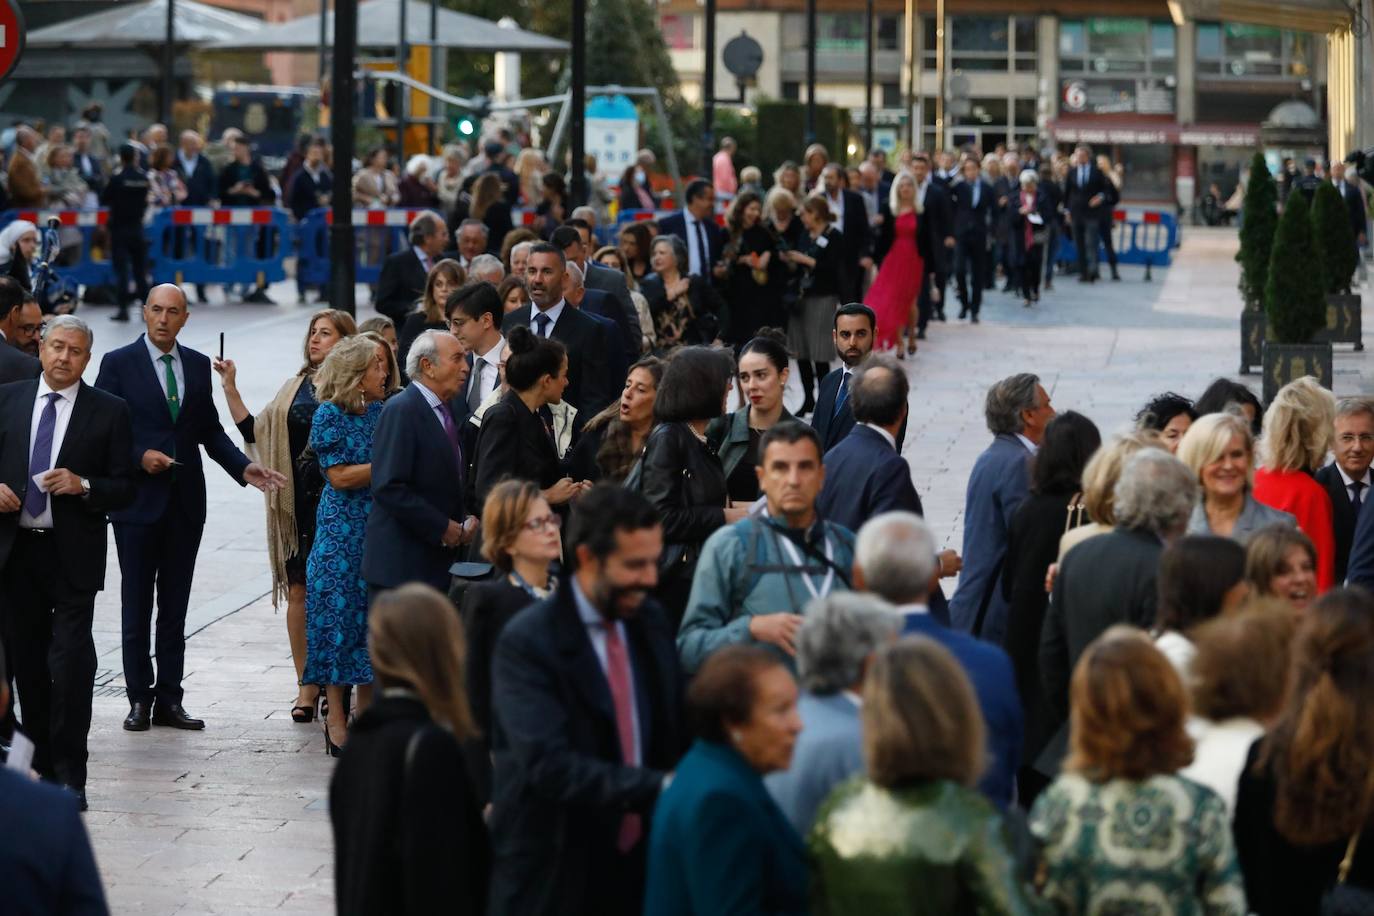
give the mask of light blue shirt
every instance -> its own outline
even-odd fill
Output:
[[[168,395],[166,377],[166,367],[162,357],[166,355],[171,355],[173,372],[176,382],[179,402],[184,402],[185,396],[185,377],[183,364],[179,346],[175,342],[169,353],[165,354],[157,348],[145,334],[143,339],[153,363],[154,373],[157,378],[165,399]]]
[[[542,313],[536,305],[531,307],[530,330],[537,336],[542,336],[537,319],[540,314],[548,315],[549,321],[547,328],[547,336],[552,337],[553,330],[566,305],[566,301],[561,298],[558,302]]]
[[[609,625],[603,616],[590,602],[581,590],[577,581],[574,577],[571,582],[574,599],[580,619],[584,625],[603,673],[608,675],[607,632],[609,626],[613,625],[625,649],[627,660],[630,661],[630,649],[623,622],[618,620]],[[640,722],[638,712],[633,661],[629,665],[629,683],[632,708],[634,760],[624,761],[627,766],[642,766],[642,752]]]

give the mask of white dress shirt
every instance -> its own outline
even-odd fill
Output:
[[[827,195],[825,198],[832,212],[834,219],[831,225],[843,234],[844,218],[844,195],[842,189],[837,197],[833,198]]]
[[[427,275],[432,268],[433,264],[432,260],[424,250],[417,246],[412,246],[413,251]]]
[[[571,583],[575,602],[581,620],[585,627],[603,674],[608,674],[607,635],[608,624],[605,619],[590,603],[574,578]],[[627,635],[622,621],[616,620],[613,624],[625,649],[629,670],[630,681],[629,685],[632,708],[634,760],[626,761],[627,765],[640,766],[642,759],[641,734],[634,669]]]
[[[696,219],[693,214],[684,209],[683,212],[688,243],[688,252],[689,256],[688,275],[704,275],[708,273],[710,264],[709,237],[706,241],[708,250],[702,252],[701,247],[702,240],[707,237],[704,225],[699,231],[697,227],[698,222],[704,222]]]
[[[184,403],[185,397],[185,377],[183,364],[179,346],[174,343],[169,353],[165,354],[152,343],[145,333],[144,341],[152,361],[155,375],[163,392],[164,400],[168,395],[166,377],[166,368],[162,358],[166,355],[171,355],[173,372],[177,385],[177,391],[179,403]]]
[[[80,385],[80,380],[68,387],[56,392],[59,396],[55,403],[55,424],[49,464],[45,470],[52,470],[56,465]],[[26,463],[26,468],[30,465],[41,416],[47,405],[47,395],[54,392],[44,376],[40,374],[31,419],[28,452],[30,461]],[[53,527],[51,508],[51,499],[49,499],[43,512],[37,517],[31,516],[26,509],[21,509],[20,527],[49,529]],[[34,481],[28,480],[28,486],[35,486]]]
[[[566,304],[566,300],[561,299],[548,309],[542,312],[550,319],[547,329],[547,336],[552,337],[554,328],[558,321]],[[541,336],[537,317],[542,313],[537,306],[532,306],[529,326],[531,331],[537,336]]]
[[[1366,469],[1365,473],[1358,481],[1364,485],[1359,491],[1358,497],[1362,506],[1369,493],[1371,484],[1371,473],[1369,469]],[[1357,482],[1355,478],[1350,477],[1337,463],[1335,466],[1342,480],[1345,489],[1348,496],[1351,495],[1353,485]]]
[[[498,337],[497,343],[486,352],[475,356],[483,361],[481,373],[477,381],[480,395],[483,400],[494,390],[499,386],[499,366],[506,344],[504,337]]]
[[[178,151],[178,159],[182,166],[185,176],[189,178],[194,172],[198,164],[200,156],[198,154],[188,158],[182,152]]]
[[[1022,434],[1017,432],[1016,436],[1032,455],[1037,454],[1039,446]]]

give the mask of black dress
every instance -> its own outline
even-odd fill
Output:
[[[690,276],[686,295],[669,301],[663,280],[655,273],[646,277],[641,284],[641,291],[645,296],[654,319],[660,349],[668,350],[680,345],[709,345],[722,333],[729,321],[727,305],[707,279],[700,276]]]
[[[544,490],[552,486],[565,475],[551,433],[539,416],[531,412],[515,391],[509,391],[502,399],[488,409],[482,419],[477,438],[474,480],[476,506],[483,506],[491,488],[504,479],[531,480]],[[562,513],[569,507],[565,505],[554,508]]]
[[[460,744],[449,731],[436,725],[419,699],[387,691],[370,705],[350,727],[348,744],[331,778],[329,800],[335,852],[336,905],[339,916],[370,916],[374,914],[484,914],[491,858],[488,834],[474,788],[467,773]],[[410,754],[412,739],[417,731],[424,731]]]
[[[779,260],[773,236],[765,225],[760,223],[744,231],[739,238],[730,242],[733,257],[728,277],[726,298],[730,305],[731,323],[728,338],[737,348],[756,336],[761,327],[784,327],[786,319],[781,304],[786,275],[776,269],[775,262]],[[770,253],[769,265],[761,274],[764,283],[759,283],[760,276],[750,265],[749,256]]]

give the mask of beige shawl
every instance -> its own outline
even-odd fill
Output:
[[[287,414],[306,376],[299,375],[288,380],[268,406],[255,417],[254,426],[255,445],[249,447],[250,457],[262,464],[280,472],[286,477],[286,484],[278,490],[266,493],[266,531],[272,579],[272,599],[274,608],[279,606],[278,602],[286,597],[288,587],[285,562],[297,553],[299,546],[297,521],[294,514],[294,457],[290,451]]]

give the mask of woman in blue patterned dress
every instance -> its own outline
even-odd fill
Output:
[[[389,363],[384,344],[364,335],[340,342],[330,352],[315,376],[316,395],[320,403],[312,424],[310,442],[326,480],[317,513],[315,538],[307,564],[307,654],[303,683],[324,684],[328,701],[325,725],[326,747],[336,757],[346,730],[345,686],[357,685],[359,710],[367,705],[373,677],[367,649],[367,588],[361,574],[364,532],[371,503],[370,485],[372,440],[388,385]]]

